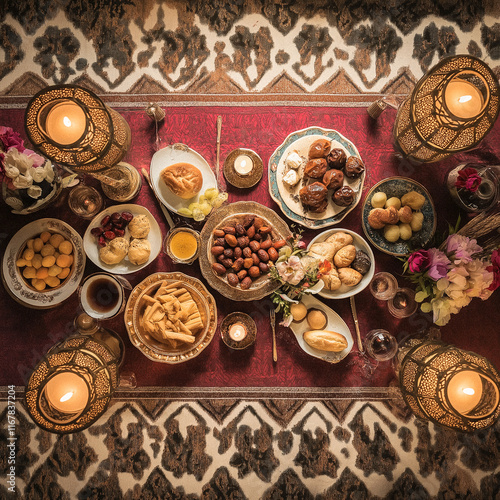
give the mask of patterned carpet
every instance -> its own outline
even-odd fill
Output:
[[[0,2],[0,103],[5,106],[23,106],[36,90],[55,83],[79,83],[121,104],[141,105],[153,99],[164,106],[215,102],[232,103],[299,102],[320,103],[346,101],[363,105],[384,93],[406,94],[425,71],[445,55],[467,53],[481,57],[500,75],[500,3],[496,1],[400,0],[335,1],[199,0],[158,2],[151,0],[20,0]],[[59,437],[37,429],[25,412],[20,391],[15,405],[16,467],[15,495],[8,492],[9,453],[3,453],[9,437],[9,408],[4,398],[1,404],[0,498],[54,499],[151,498],[178,499],[373,499],[377,498],[412,499],[500,499],[500,423],[486,431],[465,435],[415,420],[404,405],[396,390],[377,391],[339,390],[329,397],[316,397],[313,391],[284,392],[283,398],[267,398],[257,391],[227,393],[184,391],[161,397],[153,390],[138,402],[133,393],[119,392],[105,415],[94,426],[79,434]]]

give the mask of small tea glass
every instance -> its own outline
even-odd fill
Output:
[[[379,272],[374,275],[369,285],[369,289],[372,294],[376,299],[386,301],[394,297],[398,288],[398,283],[395,277],[391,274],[387,272]]]
[[[115,317],[123,311],[125,306],[125,297],[124,288],[131,289],[131,286],[126,279],[117,277],[108,273],[94,273],[85,279],[79,289],[79,297],[81,306],[85,313],[92,318],[99,320],[107,320]]]
[[[388,309],[392,316],[399,318],[405,318],[410,316],[415,313],[418,307],[418,304],[415,299],[415,291],[411,289],[407,288],[398,288],[395,294],[388,302]]]
[[[367,355],[378,361],[386,361],[392,359],[396,354],[398,350],[398,343],[395,337],[386,330],[382,329],[374,329],[369,332],[365,338],[364,345]]]
[[[68,197],[68,205],[72,212],[84,219],[91,219],[100,212],[103,205],[103,199],[99,192],[95,188],[85,185],[78,185],[71,190]]]
[[[170,258],[174,263],[183,264],[191,264],[199,257],[200,249],[200,233],[197,231],[187,227],[178,227],[169,231],[164,240],[163,250]]]

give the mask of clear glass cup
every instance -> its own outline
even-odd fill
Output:
[[[174,263],[185,264],[191,264],[199,257],[200,247],[200,234],[199,232],[187,227],[177,227],[177,228],[170,230],[164,240],[164,251]]]
[[[103,205],[103,199],[99,192],[93,187],[85,185],[78,185],[71,190],[68,197],[68,205],[72,212],[84,219],[91,219],[100,212]]]
[[[374,275],[369,285],[369,289],[372,294],[376,299],[386,301],[394,297],[398,288],[398,283],[396,279],[392,274],[385,272],[379,272]]]
[[[115,276],[108,273],[96,273],[87,277],[79,288],[79,297],[81,306],[85,313],[92,318],[99,320],[104,320],[113,318],[123,311],[125,304],[125,299],[124,286],[121,279],[119,279]]]
[[[418,304],[415,300],[415,291],[411,289],[407,288],[398,288],[395,294],[392,298],[387,301],[388,309],[391,315],[397,318],[405,318],[410,316],[415,313],[418,307]]]
[[[386,330],[382,329],[374,329],[368,333],[364,341],[364,345],[367,355],[378,361],[386,361],[392,359],[396,354],[398,350],[398,343],[395,337]]]

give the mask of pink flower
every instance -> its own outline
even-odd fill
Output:
[[[409,269],[412,273],[416,273],[425,271],[429,266],[430,262],[428,252],[425,250],[419,250],[421,251],[416,251],[411,254],[408,259]]]
[[[21,153],[25,150],[23,140],[18,132],[15,132],[12,128],[8,127],[0,126],[0,141],[2,142],[4,151],[7,151],[12,148],[15,148]]]
[[[466,168],[458,171],[458,176],[455,182],[455,188],[464,188],[472,193],[476,192],[480,185],[482,181],[482,179],[474,168]]]
[[[299,257],[295,255],[289,258],[286,262],[281,262],[275,265],[280,276],[284,281],[293,285],[297,285],[304,277],[305,273]]]
[[[497,289],[500,285],[500,253],[498,249],[492,252],[491,259],[491,265],[485,268],[486,270],[493,273],[493,281],[487,289],[492,291]]]
[[[451,262],[445,254],[436,248],[432,248],[427,251],[429,259],[429,268],[427,272],[430,278],[436,281],[447,276],[448,268]]]
[[[483,249],[478,245],[476,240],[457,234],[453,234],[448,237],[446,242],[447,248],[447,253],[451,255],[455,264],[471,262],[473,260],[472,255],[481,251]]]

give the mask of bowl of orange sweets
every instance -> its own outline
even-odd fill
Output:
[[[77,290],[84,272],[86,258],[81,237],[72,227],[60,220],[47,218],[34,221],[20,229],[9,242],[2,263],[2,279],[12,297],[19,302],[26,306],[38,309],[48,308],[56,306],[65,300]]]

